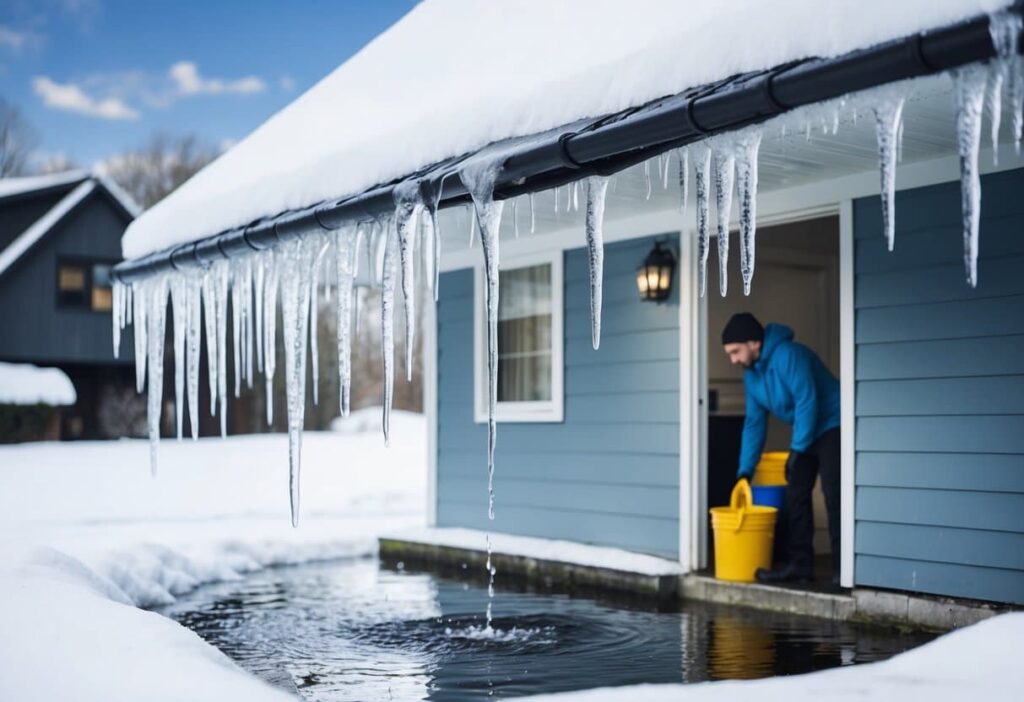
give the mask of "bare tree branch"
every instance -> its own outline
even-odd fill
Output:
[[[19,108],[0,97],[0,177],[23,175],[27,173],[29,157],[38,142],[37,134],[30,124],[24,119]]]
[[[105,164],[105,171],[139,203],[147,209],[165,197],[219,155],[218,149],[192,134],[177,136],[156,132],[141,149],[111,158]]]

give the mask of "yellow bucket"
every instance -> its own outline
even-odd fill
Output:
[[[786,485],[785,466],[790,452],[784,451],[773,451],[763,453],[759,462],[756,467],[752,483],[761,486]]]
[[[728,507],[715,507],[710,509],[714,533],[715,553],[715,578],[740,582],[754,582],[757,568],[771,568],[771,563],[777,508],[753,504],[752,491],[747,480],[739,480],[733,490]]]

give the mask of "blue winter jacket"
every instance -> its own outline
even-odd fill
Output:
[[[768,412],[793,427],[791,449],[798,452],[805,451],[823,433],[840,425],[840,384],[814,352],[805,346],[793,341],[794,332],[785,325],[771,323],[766,326],[760,357],[753,367],[744,371],[744,382],[746,397],[746,416],[743,430],[738,477],[752,477],[764,447]]]

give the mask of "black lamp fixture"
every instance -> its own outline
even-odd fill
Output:
[[[645,301],[664,302],[670,296],[674,270],[676,265],[676,258],[671,249],[663,246],[661,241],[654,243],[654,247],[637,270],[637,284],[641,299]]]

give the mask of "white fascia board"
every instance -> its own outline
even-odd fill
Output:
[[[73,184],[84,180],[90,176],[86,171],[74,170],[65,172],[36,176],[9,178],[0,179],[0,199],[31,193],[65,185]]]
[[[51,209],[15,239],[0,254],[0,276],[25,253],[61,220],[71,210],[93,192],[96,186],[96,182],[90,179],[78,186],[62,199]]]

